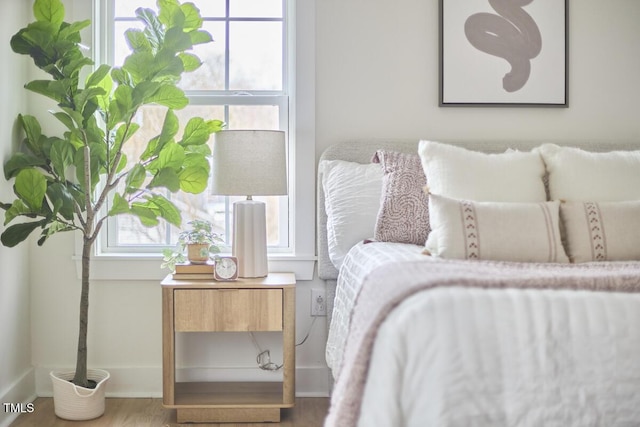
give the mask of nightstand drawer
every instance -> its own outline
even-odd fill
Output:
[[[282,300],[282,289],[186,289],[184,290],[174,290],[175,331],[180,332],[211,331],[281,331],[283,327]]]

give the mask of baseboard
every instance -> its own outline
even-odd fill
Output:
[[[6,410],[4,403],[15,404],[22,404],[23,408],[28,403],[30,403],[34,401],[36,397],[35,378],[35,370],[31,367],[16,381],[6,390],[2,390],[0,393],[0,403],[3,403],[0,407],[0,427],[8,427],[20,414],[20,412],[11,412],[11,410]]]
[[[162,371],[160,367],[121,367],[117,368],[99,367],[110,372],[111,377],[107,385],[106,392],[106,397],[120,397],[137,398],[148,397],[157,398],[162,397]],[[277,373],[266,372],[254,367],[248,368],[243,367],[239,368],[181,368],[176,371],[178,381],[280,381],[281,375]],[[296,397],[329,397],[329,372],[327,367],[296,367]],[[40,397],[51,397],[53,393],[49,372],[60,368],[52,368],[38,367],[35,373],[36,394]]]

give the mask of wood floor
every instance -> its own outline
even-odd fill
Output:
[[[290,409],[282,409],[281,423],[255,424],[177,424],[175,411],[163,408],[161,399],[143,398],[107,398],[105,414],[96,420],[80,422],[67,421],[56,417],[54,411],[52,398],[39,398],[34,401],[35,412],[28,414],[23,414],[9,427],[147,427],[211,427],[215,426],[228,427],[255,427],[259,426],[306,427],[321,427],[328,408],[329,398],[297,398],[295,407]]]

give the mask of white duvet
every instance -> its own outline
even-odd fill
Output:
[[[373,348],[358,425],[364,427],[396,427],[407,426],[460,427],[589,426],[618,427],[640,426],[640,294],[562,290],[484,289],[453,286],[422,291],[408,298],[392,311],[380,328]],[[344,269],[351,265],[350,278],[339,280],[327,355],[328,362],[336,376],[340,370],[339,361],[348,329],[348,315],[339,312],[355,302],[359,280],[371,272],[382,250],[389,253],[398,250],[400,258],[412,258],[417,252],[409,244],[402,248],[377,244],[357,246],[347,258]]]

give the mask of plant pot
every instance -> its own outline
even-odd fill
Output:
[[[187,255],[188,259],[191,263],[198,264],[203,264],[207,262],[209,258],[209,244],[187,244]]]
[[[55,414],[59,417],[68,420],[88,420],[103,416],[105,409],[105,392],[106,384],[110,376],[109,372],[102,370],[88,369],[88,378],[97,382],[96,387],[92,389],[77,386],[71,382],[74,376],[74,371],[49,372],[53,383],[53,390]]]

